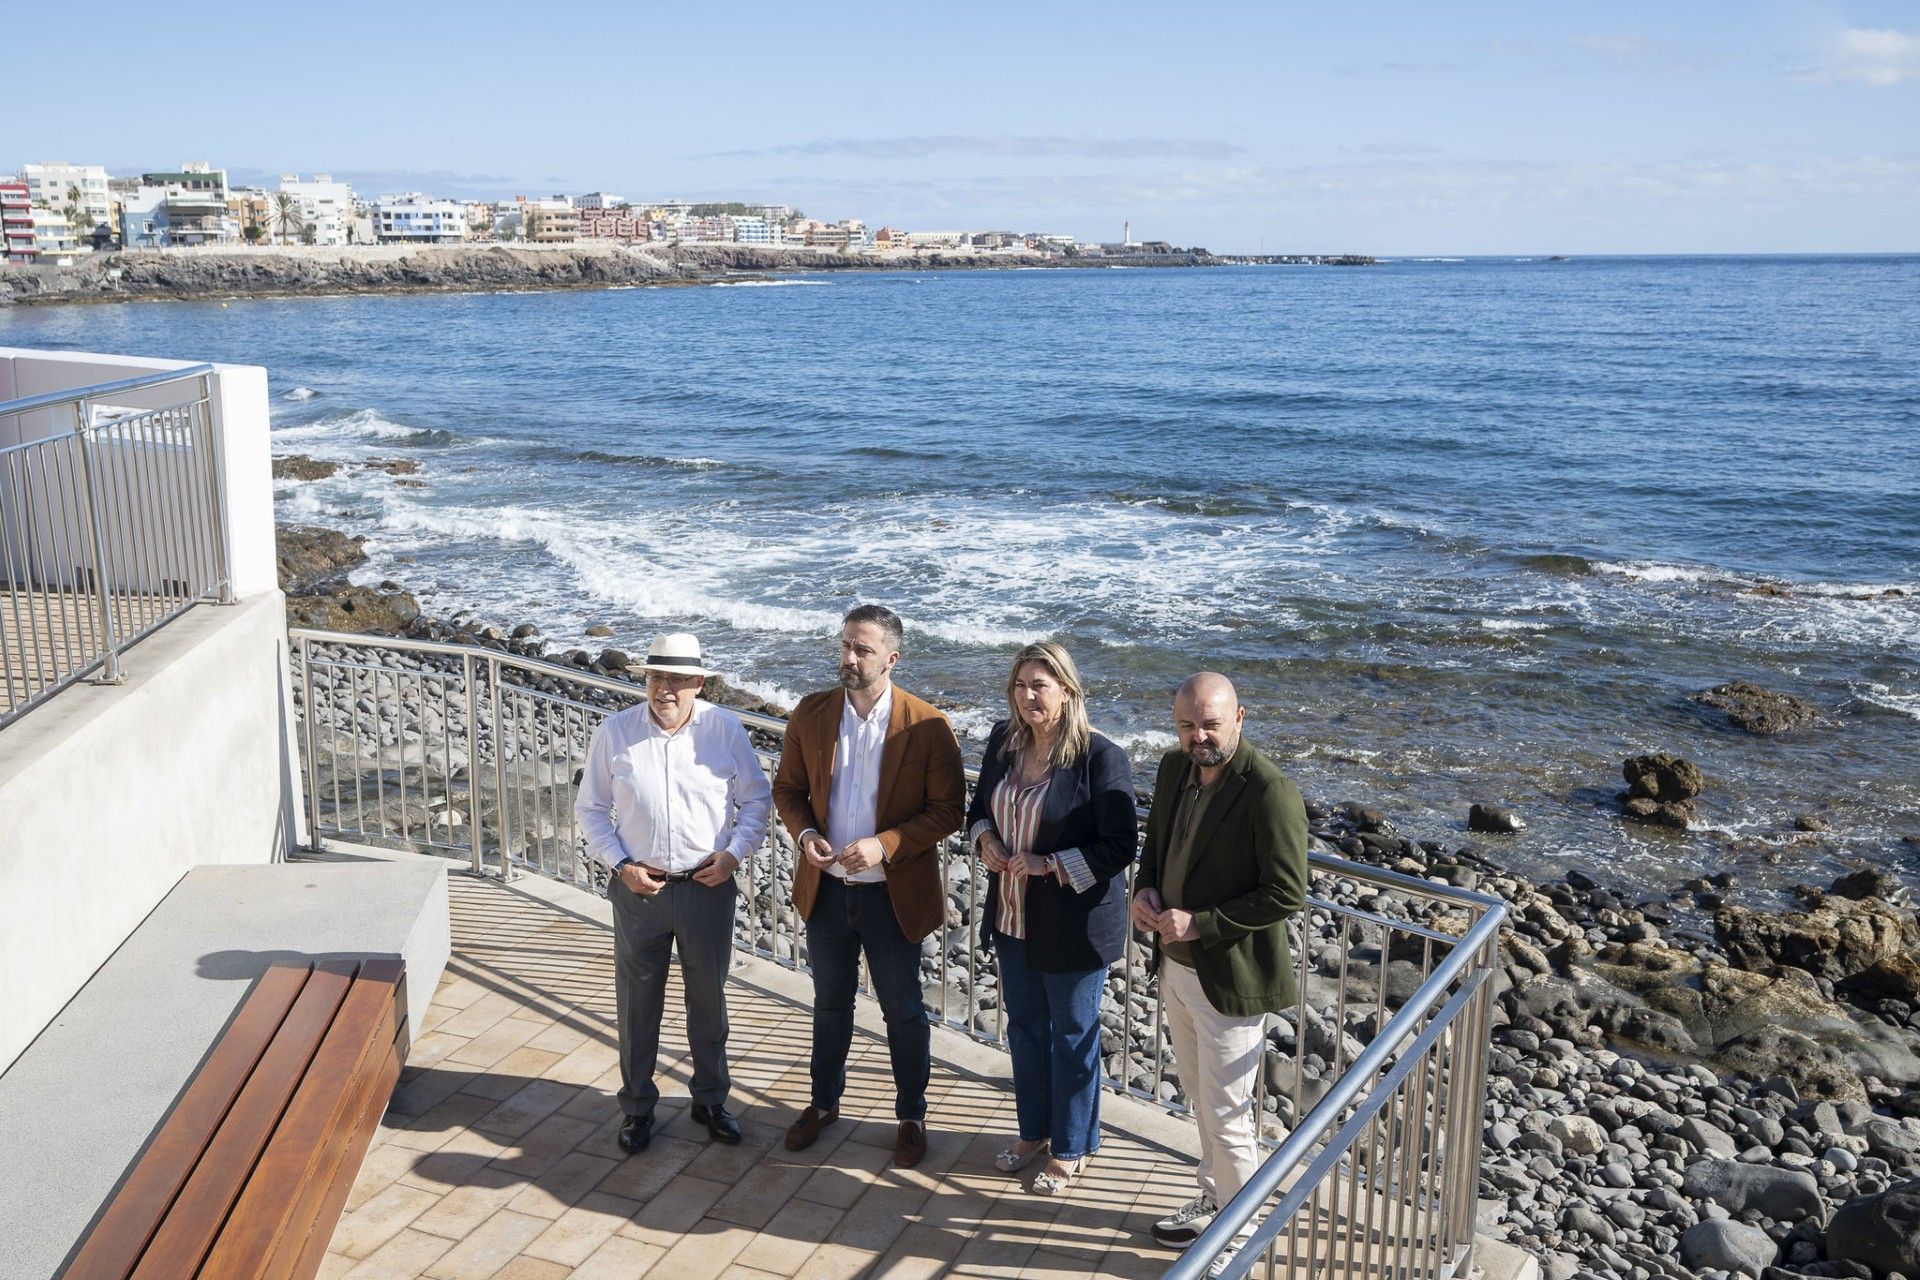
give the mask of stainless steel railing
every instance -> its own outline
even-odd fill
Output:
[[[1505,906],[1497,899],[1315,852],[1307,910],[1292,922],[1299,994],[1294,1008],[1271,1019],[1254,1102],[1270,1160],[1169,1275],[1198,1275],[1248,1230],[1255,1233],[1226,1266],[1241,1275],[1261,1259],[1293,1276],[1384,1267],[1407,1277],[1461,1274],[1470,1260],[1495,948]],[[295,684],[309,821],[313,835],[457,856],[474,872],[511,876],[527,870],[603,891],[606,872],[588,859],[571,810],[587,747],[600,720],[644,696],[632,682],[480,647],[294,630]],[[958,839],[938,851],[948,896],[948,923],[923,948],[923,975],[933,1013],[950,1028],[1004,1047],[1004,1013],[983,917],[986,872]],[[1181,1112],[1187,1103],[1171,1057],[1159,993],[1134,939],[1107,981],[1121,1026],[1106,1033],[1107,1087]],[[739,871],[745,902],[735,939],[737,948],[792,968],[806,966],[805,928],[791,905],[792,842],[776,821],[765,852]],[[770,772],[785,721],[740,711]]]
[[[0,682],[0,727],[74,682],[98,672],[103,683],[122,679],[121,656],[126,649],[202,600],[232,601],[210,364],[0,403],[0,438],[34,436],[0,448]],[[176,389],[160,407],[124,407],[129,396],[150,402],[156,389]]]

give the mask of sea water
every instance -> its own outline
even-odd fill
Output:
[[[539,624],[550,641],[641,650],[658,629],[691,629],[737,683],[782,701],[833,681],[838,616],[856,601],[882,600],[909,620],[900,682],[949,706],[972,753],[1001,714],[1008,661],[1022,643],[1049,636],[1069,646],[1091,687],[1095,725],[1131,750],[1143,785],[1171,738],[1170,691],[1192,669],[1221,669],[1241,688],[1249,733],[1318,801],[1375,803],[1409,835],[1459,843],[1471,801],[1510,804],[1531,824],[1520,836],[1474,838],[1490,856],[1532,873],[1600,866],[1651,889],[1720,868],[1766,886],[1821,879],[1857,862],[1913,871],[1920,804],[1920,259],[1858,257],[1409,261],[1371,267],[820,274],[751,281],[757,287],[28,308],[0,312],[0,343],[263,364],[272,378],[275,451],[339,460],[410,457],[416,478],[347,466],[331,480],[277,485],[279,517],[369,534],[367,579],[398,578],[432,611]],[[1664,748],[1694,758],[1709,776],[1700,830],[1683,836],[1622,825],[1613,802],[1623,756]],[[1773,739],[1731,731],[1685,695],[1736,677],[1811,699],[1825,723]],[[1801,814],[1831,823],[1831,835],[1794,833]]]

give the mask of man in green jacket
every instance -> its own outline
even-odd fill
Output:
[[[1134,924],[1154,938],[1161,990],[1181,1082],[1200,1134],[1199,1195],[1153,1227],[1154,1239],[1175,1248],[1190,1244],[1252,1176],[1260,1163],[1253,1095],[1264,1048],[1265,1018],[1294,1004],[1297,986],[1286,921],[1305,905],[1307,824],[1298,788],[1241,735],[1245,713],[1230,682],[1218,673],[1202,672],[1182,683],[1173,705],[1180,748],[1164,756],[1157,774],[1131,911]]]

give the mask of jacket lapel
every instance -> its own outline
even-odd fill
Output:
[[[876,785],[876,803],[875,824],[876,830],[883,830],[888,824],[883,816],[890,808],[888,802],[906,745],[907,713],[905,692],[896,685],[892,691],[890,713]]]
[[[1243,740],[1221,778],[1218,791],[1212,798],[1195,833],[1193,845],[1195,856],[1192,866],[1198,866],[1203,851],[1211,848],[1225,817],[1237,801],[1247,782],[1247,771],[1250,764],[1249,747]]]
[[[817,829],[824,835],[827,829],[828,816],[832,787],[833,770],[837,763],[839,729],[845,706],[846,693],[842,688],[830,699],[824,710],[821,739],[815,746],[824,767],[817,775],[822,781],[815,791]]]

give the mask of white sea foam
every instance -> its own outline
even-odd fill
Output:
[[[1624,563],[1604,561],[1593,561],[1594,571],[1650,582],[1714,582],[1718,581],[1737,582],[1742,581],[1727,572],[1703,566],[1691,566],[1642,561]]]
[[[714,282],[712,288],[759,288],[808,286],[825,287],[832,283],[828,281],[800,280],[770,280],[755,279],[751,280],[723,281]]]
[[[1883,684],[1873,682],[1856,682],[1849,687],[1856,698],[1884,709],[1893,711],[1913,719],[1920,720],[1920,692],[1910,693],[1898,693]]]
[[[1178,745],[1178,739],[1174,734],[1161,730],[1148,729],[1108,735],[1112,741],[1130,755],[1136,754],[1163,753]]]
[[[1543,632],[1551,629],[1551,623],[1520,619],[1492,618],[1480,618],[1479,625],[1485,630],[1497,633],[1532,632]]]
[[[328,416],[312,423],[273,429],[272,436],[276,441],[315,440],[323,441],[351,439],[370,440],[411,438],[430,428],[409,426],[392,420],[373,409],[361,409],[350,413]]]
[[[284,398],[291,401],[304,401],[315,397],[319,393],[313,389],[305,386],[297,386],[284,394]]]

